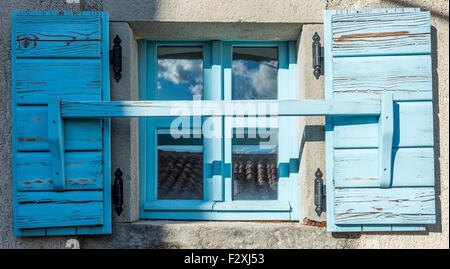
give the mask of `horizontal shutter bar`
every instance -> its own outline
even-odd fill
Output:
[[[380,100],[356,101],[314,100],[274,100],[254,101],[250,100],[230,101],[195,101],[103,101],[61,102],[61,117],[66,118],[105,117],[167,117],[190,116],[295,116],[337,116],[354,115],[367,116],[380,115],[381,111]]]
[[[218,116],[341,116],[379,116],[384,118],[379,120],[380,129],[379,134],[379,162],[381,182],[381,187],[390,187],[393,131],[393,93],[383,93],[378,100],[341,101],[335,100],[263,100],[215,101],[211,100],[203,101],[194,100],[190,101],[89,101],[77,102],[71,101],[61,102],[59,97],[50,98],[49,107],[49,141],[52,158],[52,167],[56,168],[55,191],[64,191],[65,174],[63,169],[65,165],[64,154],[64,122],[63,118],[125,117],[176,117],[183,116],[190,117],[195,116],[199,117]]]

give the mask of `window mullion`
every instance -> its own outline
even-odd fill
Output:
[[[211,124],[206,124],[205,127],[207,132],[212,131],[209,136],[205,134],[205,144],[209,145],[204,149],[207,155],[208,161],[207,165],[211,167],[211,176],[212,200],[216,202],[220,202],[224,200],[224,188],[223,165],[223,117],[210,117],[206,120]],[[211,41],[211,82],[207,84],[211,87],[205,91],[205,99],[210,100],[222,100],[223,96],[223,91],[222,87],[223,83],[222,78],[222,41]],[[208,127],[212,125],[212,129]]]

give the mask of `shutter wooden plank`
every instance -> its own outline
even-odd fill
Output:
[[[424,147],[433,146],[433,123],[429,119],[433,117],[433,113],[432,102],[428,101],[421,101],[417,102],[394,102],[394,136],[393,147],[416,147],[420,146]],[[372,117],[353,116],[349,117],[335,117],[335,148],[371,148],[378,147],[378,117]]]
[[[78,229],[75,227],[53,227],[51,228],[44,229],[46,230],[46,234],[47,236],[58,235],[70,235],[77,234],[76,230]]]
[[[356,13],[361,14],[384,13],[393,13],[412,12],[420,12],[420,8],[375,8],[373,9],[358,9]]]
[[[16,58],[100,58],[100,45],[101,45],[99,41],[36,41],[25,39],[17,42],[16,53]]]
[[[47,124],[48,120],[47,115],[48,115],[47,106],[22,106],[17,108],[17,125],[16,134],[18,146],[18,150],[23,151],[49,151],[48,138],[48,128]],[[64,128],[65,137],[64,141],[66,150],[98,150],[102,149],[101,124],[101,119],[66,119]]]
[[[100,17],[98,16],[66,16],[69,14],[67,13],[57,16],[40,14],[36,12],[32,15],[16,15],[16,32],[15,37],[18,42],[23,39],[40,40],[66,40],[70,41],[91,40],[101,40]]]
[[[66,152],[66,164],[65,168],[66,176],[65,181],[67,190],[100,190],[103,188],[102,171],[102,152]],[[51,157],[49,152],[31,152],[27,153],[21,153],[17,154],[16,171],[18,179],[17,185],[18,191],[50,191],[54,189],[53,183],[53,179],[51,175]]]
[[[25,229],[19,230],[19,233],[21,233],[17,235],[21,236],[45,236],[46,234],[46,229],[44,228],[37,228],[35,229]]]
[[[400,224],[399,224],[392,225],[392,231],[426,231],[426,226],[424,225],[414,225]]]
[[[380,96],[384,93],[380,91],[373,91],[369,92],[365,91],[360,92],[353,91],[351,92],[334,92],[334,100],[339,101],[347,101],[352,100],[350,101],[362,100],[367,101],[374,100],[380,100]],[[393,97],[394,101],[398,102],[403,101],[432,101],[432,91],[413,91],[415,92],[409,91],[397,91],[393,93]]]
[[[415,224],[391,224],[393,225],[387,224],[365,224],[360,226],[362,226],[362,231],[365,232],[372,232],[393,231],[410,231],[417,232],[421,231],[422,232],[426,230],[426,229],[425,225]]]
[[[378,176],[378,149],[341,149],[335,150],[335,183],[336,187],[378,187],[380,183]],[[434,157],[433,148],[394,148],[393,152],[392,187],[409,186],[434,186]]]
[[[360,188],[356,189],[352,188],[337,188],[335,199],[335,215],[337,224],[417,224],[422,223],[426,224],[435,222],[435,205],[434,187],[427,188],[390,188],[386,189],[370,188]]]
[[[333,88],[335,92],[354,92],[359,91],[363,92],[378,91],[406,91],[410,92],[423,91],[432,91],[431,82],[432,78],[431,67],[431,59],[430,55],[411,55],[407,56],[390,56],[368,57],[355,57],[333,58]]]
[[[18,203],[16,224],[18,228],[62,227],[70,223],[70,225],[99,225],[103,224],[103,193],[100,191],[85,191],[81,192],[25,192],[19,193],[17,197]]]
[[[382,27],[393,30],[388,32],[395,32],[404,30],[406,28],[411,28],[410,33],[420,33],[428,31],[430,30],[426,27],[429,25],[429,12],[424,11],[412,12],[389,12],[393,9],[368,9],[366,10],[355,10],[351,12],[351,16],[347,16],[350,13],[336,14],[332,16],[332,25],[333,37],[337,36],[343,32],[347,32],[368,33],[372,32],[372,29],[378,29]]]
[[[92,59],[56,59],[50,60],[38,59],[34,60],[30,59],[16,60],[16,82],[15,86],[18,104],[48,104],[48,96],[60,96],[63,101],[75,100],[94,101],[101,100],[102,86],[100,60]]]
[[[413,146],[417,147],[428,146],[432,147],[434,145],[433,126],[433,106],[431,101],[426,102],[398,102],[394,107],[394,114],[395,118],[394,131],[397,135],[394,138],[394,147],[399,146]]]
[[[392,225],[388,224],[378,224],[380,225],[375,224],[371,224],[369,225],[361,225],[362,227],[362,231],[365,232],[375,232],[388,231],[392,230]]]
[[[372,117],[354,116],[342,117],[338,116],[340,117],[335,117],[334,125],[334,134],[335,148],[378,148],[378,117]],[[394,137],[396,134],[394,132]]]
[[[332,48],[334,56],[367,55],[394,54],[411,54],[430,53],[431,49],[430,39],[429,12],[408,12],[406,13],[353,14],[349,16],[345,14],[341,15],[334,15],[332,24],[333,36],[333,44]]]
[[[68,192],[22,192],[18,194],[17,199],[18,203],[53,203],[57,204],[72,203],[80,203],[88,201],[101,201],[103,196],[102,192],[96,191],[72,191]]]

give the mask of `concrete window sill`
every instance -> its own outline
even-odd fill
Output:
[[[301,222],[265,222],[227,221],[193,221],[142,220],[130,223],[113,223],[113,232],[106,241],[110,242],[112,246],[120,248],[340,248],[345,247],[346,240],[337,240],[332,237],[331,233],[326,232],[326,228],[320,228],[306,225]],[[85,247],[90,247],[90,243],[95,244],[99,244],[90,238],[83,242]]]

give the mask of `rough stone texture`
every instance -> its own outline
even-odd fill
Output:
[[[113,176],[116,169],[120,168],[123,173],[124,187],[124,204],[123,213],[119,216],[113,212],[113,222],[127,222],[139,220],[139,183],[137,171],[139,171],[137,167],[138,161],[136,151],[138,144],[136,135],[131,135],[131,121],[136,119],[128,118],[113,118],[111,124],[111,172]],[[137,59],[135,55],[137,48],[137,43],[134,37],[133,32],[127,22],[110,22],[110,49],[115,45],[113,41],[117,34],[120,38],[122,47],[131,49],[122,49],[122,67],[121,78],[118,82],[113,78],[114,72],[110,64],[111,84],[110,82],[111,100],[137,100],[138,93],[137,76],[134,66],[137,65]]]
[[[1,0],[0,7],[0,96],[10,97],[10,46],[11,10],[109,10],[111,20],[154,20],[158,22],[146,24],[131,22],[132,27],[147,38],[161,38],[172,37],[185,39],[214,38],[230,38],[234,35],[238,39],[263,39],[274,38],[295,40],[299,37],[299,23],[322,23],[322,9],[369,8],[415,6],[432,12],[433,78],[435,109],[435,140],[437,193],[440,199],[437,206],[438,224],[429,227],[429,233],[391,233],[335,234],[327,233],[324,228],[306,226],[299,223],[278,223],[149,221],[129,222],[137,219],[137,170],[137,121],[113,121],[113,128],[120,129],[113,137],[113,169],[119,165],[130,172],[125,178],[131,207],[124,207],[130,212],[119,218],[114,217],[113,234],[102,236],[77,236],[82,248],[445,248],[449,247],[448,198],[448,66],[448,1],[412,0],[391,1],[387,0],[338,0],[318,1],[308,0],[256,1],[231,1],[205,0],[196,5],[180,0],[153,1],[145,6],[136,0],[131,4],[116,0],[83,0],[78,4],[67,4],[65,0]],[[4,110],[0,114],[0,171],[0,248],[64,248],[70,236],[17,238],[12,235],[11,140],[11,98],[1,98],[0,106]],[[324,167],[323,117],[300,119],[301,127],[300,131],[305,141],[302,151],[300,186],[303,190],[300,194],[301,203],[306,205],[300,216],[323,221],[323,217],[317,218],[312,210],[312,182],[316,167]],[[302,36],[299,40],[299,92],[303,99],[323,99],[323,78],[316,81],[311,72],[310,39],[314,31],[321,32],[322,24],[303,25]],[[132,53],[123,63],[130,67],[130,75],[125,73],[120,85],[112,85],[112,99],[128,98],[137,99],[136,44],[131,37],[133,33],[125,25],[112,23],[110,27],[124,34],[124,43],[129,42]],[[119,156],[124,151],[130,159],[122,163]],[[218,37],[219,31],[232,31],[224,37]],[[131,133],[131,141],[127,140],[127,133]],[[261,25],[254,22],[266,22]]]
[[[291,0],[256,0],[252,1],[232,0],[207,0],[192,2],[194,1],[176,0],[158,0],[150,1],[132,0],[128,1],[118,0],[103,0],[103,8],[109,12],[111,20],[120,21],[144,21],[177,22],[247,22],[270,23],[321,23],[323,19],[323,11],[326,1],[322,0],[305,1]]]
[[[80,238],[81,248],[230,248],[235,249],[244,248],[352,248],[356,241],[357,237],[334,238],[322,228],[311,227],[296,223],[260,223],[238,222],[160,221],[141,221],[131,224],[117,224],[113,226],[114,237],[108,236],[86,237]]]
[[[221,22],[160,22],[156,21],[152,22],[134,21],[129,23],[135,32],[137,38],[141,39],[145,38],[166,40],[174,38],[184,40],[297,40],[301,27],[301,23],[262,23],[236,22],[229,22],[225,23]]]
[[[80,10],[87,11],[102,11],[103,9],[103,0],[80,0]]]

